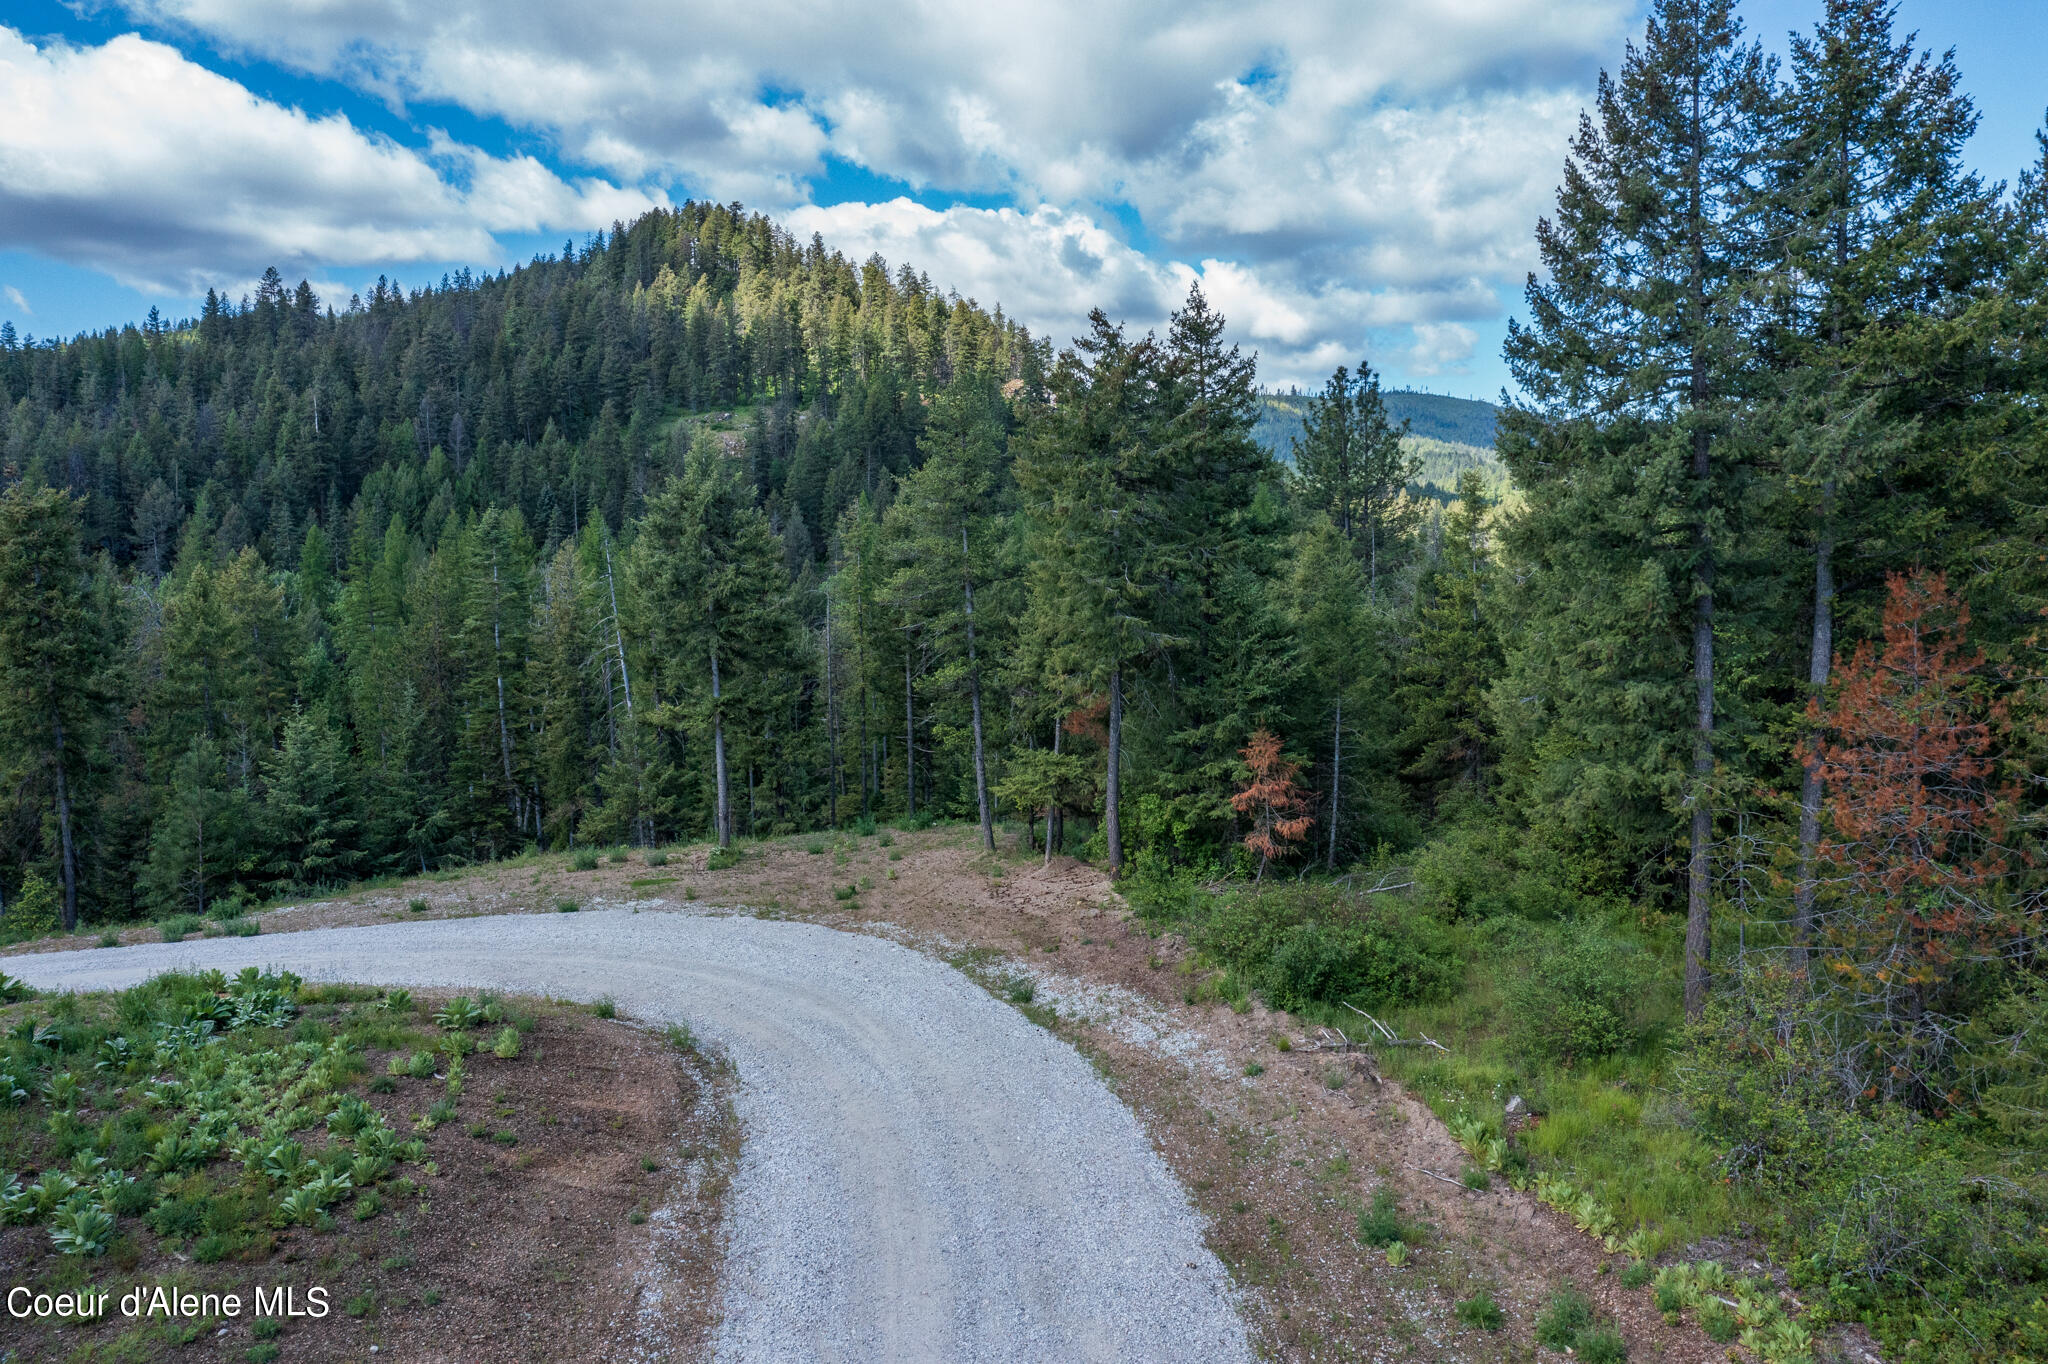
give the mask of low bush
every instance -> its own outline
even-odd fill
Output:
[[[646,853],[643,859],[644,865],[657,868],[666,866],[668,861],[668,854],[664,851],[657,848]]]
[[[599,863],[598,851],[589,847],[575,850],[571,855],[568,864],[571,871],[585,872],[595,870]]]
[[[1545,938],[1520,968],[1507,973],[1506,992],[1519,1043],[1531,1056],[1568,1063],[1594,1060],[1636,1048],[1647,1033],[1646,992],[1652,970],[1646,954],[1632,943],[1604,935],[1584,924],[1572,924]]]
[[[1441,995],[1455,983],[1463,969],[1442,922],[1410,906],[1383,908],[1331,886],[1238,893],[1219,902],[1195,936],[1204,953],[1258,987],[1273,1008],[1298,1012],[1313,1005],[1353,998],[1370,1007],[1408,1003]]]
[[[1483,1290],[1469,1298],[1458,1302],[1455,1308],[1457,1319],[1465,1325],[1491,1331],[1500,1329],[1504,1322],[1504,1313],[1489,1293]]]

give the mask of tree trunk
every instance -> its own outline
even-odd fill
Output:
[[[1058,818],[1058,801],[1054,799],[1049,801],[1046,811],[1045,852],[1044,865],[1049,867],[1054,850],[1056,834],[1056,822]],[[1062,729],[1058,716],[1055,715],[1052,750],[1056,758],[1059,754]]]
[[[982,707],[974,634],[974,611],[972,578],[964,575],[965,623],[977,800],[984,848],[994,852],[993,821],[988,788],[984,746]],[[963,556],[967,553],[966,531],[962,528]]]
[[[914,740],[914,696],[912,684],[912,664],[910,642],[906,636],[905,647],[906,762],[906,814],[914,816],[916,809],[915,801]]]
[[[824,675],[826,699],[826,725],[828,733],[828,752],[831,775],[830,788],[832,799],[831,823],[836,826],[840,819],[840,798],[842,794],[842,776],[837,746],[837,713],[832,662],[832,631],[831,598],[829,589],[825,594],[824,640]]]
[[[606,573],[612,623],[614,627],[614,643],[620,669],[626,709],[629,721],[633,714],[633,701],[626,655],[623,645],[622,629],[619,617],[609,541],[608,537],[605,544]]]
[[[1812,934],[1816,886],[1814,869],[1824,788],[1817,750],[1806,757],[1802,784],[1799,830],[1799,860],[1794,899],[1794,938],[1792,961],[1795,978],[1804,977]],[[1832,654],[1832,611],[1833,601],[1831,504],[1834,484],[1830,478],[1822,486],[1822,529],[1815,557],[1814,612],[1810,657],[1809,680],[1811,696],[1821,698],[1829,682]],[[1808,737],[1817,746],[1817,733]]]
[[[54,724],[55,752],[55,789],[59,825],[63,900],[61,914],[62,927],[67,933],[76,931],[78,920],[77,865],[66,770],[65,739],[62,721]]]
[[[714,646],[710,654],[713,709],[715,771],[716,782],[715,837],[719,848],[729,847],[732,835],[727,762],[723,730],[722,694],[717,652]]]
[[[1342,702],[1340,694],[1336,700],[1332,755],[1332,780],[1329,815],[1328,846],[1326,869],[1333,871],[1338,837],[1339,802],[1341,785],[1341,758]]]
[[[520,798],[513,771],[512,750],[506,711],[504,678],[502,668],[501,612],[497,590],[499,579],[499,568],[494,554],[492,566],[493,596],[493,626],[494,664],[496,671],[497,705],[504,775],[507,784],[508,804],[516,828],[524,830]]]
[[[1108,749],[1105,788],[1105,831],[1108,863],[1113,877],[1120,873],[1122,860],[1122,843],[1119,811],[1121,740],[1123,705],[1121,693],[1121,667],[1111,671],[1108,724]]]
[[[1688,913],[1685,943],[1685,1010],[1689,1019],[1698,1020],[1704,1011],[1709,981],[1710,935],[1710,853],[1712,818],[1709,788],[1713,770],[1714,696],[1714,568],[1704,514],[1705,485],[1709,470],[1707,433],[1703,430],[1694,432],[1694,474],[1702,489],[1702,519],[1695,532],[1699,558],[1694,616],[1694,676],[1696,692],[1696,732],[1692,770],[1691,843],[1688,882]]]

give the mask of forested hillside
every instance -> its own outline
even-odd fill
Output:
[[[1406,423],[1412,435],[1449,444],[1491,449],[1497,436],[1498,410],[1491,403],[1407,390],[1390,390],[1384,396],[1390,420],[1397,424]],[[1286,392],[1262,391],[1259,421],[1254,430],[1254,438],[1285,459],[1301,433],[1303,418],[1311,396],[1292,388]]]
[[[1455,500],[1462,475],[1469,470],[1480,474],[1488,494],[1498,500],[1511,484],[1494,448],[1498,414],[1490,404],[1432,394],[1395,390],[1383,394],[1388,420],[1397,427],[1406,422],[1408,434],[1403,443],[1417,465],[1411,484],[1416,494],[1445,504]],[[1314,396],[1292,391],[1262,393],[1252,437],[1284,463],[1292,462]]]
[[[1132,895],[1278,1003],[1424,1002],[1474,975],[1469,1045],[1523,1069],[1473,1072],[1473,1090],[1639,1072],[1696,1185],[1746,1189],[1751,1223],[1825,1312],[1865,1319],[1912,1358],[2048,1352],[2041,1153],[2048,1130],[2048,985],[2043,985],[2044,619],[2048,596],[2048,151],[2008,189],[1965,172],[1959,152],[1975,118],[1952,65],[1907,46],[1880,0],[1836,0],[1779,71],[1741,33],[1725,0],[1663,0],[1574,141],[1508,355],[1523,401],[1502,413],[1494,460],[1402,440],[1403,403],[1363,363],[1303,398],[1269,396],[1198,290],[1159,336],[1102,317],[1064,350],[901,266],[852,262],[735,208],[686,204],[510,272],[338,302],[276,279],[195,319],[29,346],[0,333],[0,885],[11,930],[222,908],[380,873],[452,866],[540,847],[736,838],[878,818],[1004,821],[1123,873]],[[1419,899],[1399,918],[1361,892],[1259,900],[1210,920],[1196,885],[1401,867]],[[1260,436],[1296,412],[1287,466]]]

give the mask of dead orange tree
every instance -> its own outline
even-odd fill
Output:
[[[1251,818],[1252,828],[1243,841],[1247,847],[1259,856],[1259,881],[1269,861],[1286,855],[1305,838],[1315,819],[1307,813],[1310,797],[1297,786],[1299,764],[1283,757],[1281,739],[1262,727],[1254,732],[1240,753],[1248,773],[1245,785],[1230,798],[1235,811]]]
[[[1836,1077],[1853,1098],[1897,1100],[1935,1111],[1953,1105],[1959,1034],[1971,977],[2026,952],[2036,917],[2015,890],[2016,855],[2008,845],[2013,792],[1998,781],[2000,738],[2006,727],[2006,703],[1990,698],[1982,654],[1967,649],[1968,608],[1949,589],[1943,574],[1918,571],[1889,578],[1881,648],[1866,640],[1838,670],[1830,709],[1811,704],[1821,773],[1829,793],[1818,862],[1822,872],[1813,979],[1816,999],[1834,1019]]]

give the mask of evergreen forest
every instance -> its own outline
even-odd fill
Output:
[[[2048,1358],[2048,740],[2048,155],[1992,183],[1963,164],[1976,115],[1954,62],[1897,30],[1888,0],[1829,0],[1781,62],[1745,33],[1733,0],[1658,0],[1569,145],[1507,357],[1516,382],[1483,458],[1417,442],[1365,357],[1288,406],[1284,460],[1268,447],[1274,397],[1198,287],[1157,333],[1097,314],[1064,346],[879,257],[858,263],[736,205],[687,202],[504,271],[327,300],[270,272],[250,296],[67,341],[0,340],[0,927],[14,937],[242,907],[543,850],[746,840],[861,823],[963,821],[982,841],[1099,863],[1147,918],[1190,935],[1221,973],[1211,988],[1334,1020],[1343,1001],[1435,1019],[1465,1050],[1406,1077],[1431,1097],[1507,1083],[1552,1105],[1621,1104],[1578,1182],[1623,1236],[1656,1197],[1695,1201],[1770,1249],[1815,1322],[1860,1322],[1898,1359]]]

